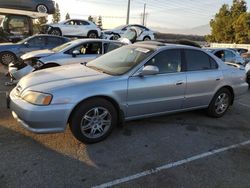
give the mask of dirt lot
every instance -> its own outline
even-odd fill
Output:
[[[22,128],[12,117],[10,111],[6,109],[5,96],[5,91],[12,89],[3,85],[7,79],[4,75],[4,67],[0,65],[0,187],[90,187],[100,185],[100,187],[110,186],[119,187],[223,187],[249,187],[250,181],[250,92],[234,104],[226,116],[220,119],[214,119],[207,117],[203,111],[197,111],[153,118],[125,123],[125,128],[115,130],[107,140],[94,145],[84,145],[75,140],[68,129],[65,133],[57,134],[38,135],[29,132]],[[236,144],[246,142],[240,146]]]

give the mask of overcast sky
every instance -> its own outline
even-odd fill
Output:
[[[141,23],[141,15],[143,11],[144,2],[147,6],[146,11],[148,13],[146,25],[150,27],[155,27],[178,28],[182,29],[185,28],[192,28],[194,27],[208,24],[210,20],[224,3],[231,4],[233,0],[211,0],[207,1],[197,0],[131,0],[131,15],[130,23]],[[71,15],[71,18],[79,18],[86,19],[90,15],[97,16],[101,15],[103,19],[104,28],[112,28],[116,26],[121,25],[126,23],[127,5],[127,0],[56,0],[60,7],[62,16],[62,19],[64,19],[67,12]],[[250,6],[250,0],[247,0],[248,5]]]

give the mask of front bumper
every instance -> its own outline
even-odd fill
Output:
[[[10,94],[10,100],[9,105],[12,112],[13,117],[25,128],[30,131],[36,133],[48,133],[63,132],[66,128],[68,122],[68,118],[73,107],[73,105],[71,104],[56,105],[42,106],[38,106],[28,103],[15,95],[14,92],[15,94],[14,88]]]
[[[32,66],[28,65],[24,66],[23,67],[19,69],[16,64],[15,66],[13,63],[10,63],[8,69],[9,72],[12,78],[16,79],[14,80],[19,80],[23,77],[32,72],[35,70]]]

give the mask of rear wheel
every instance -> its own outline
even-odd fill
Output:
[[[114,34],[112,38],[112,40],[118,40],[120,37],[120,35],[118,34]]]
[[[53,28],[47,33],[49,34],[57,36],[62,36],[61,30],[58,28]]]
[[[115,107],[108,101],[104,99],[100,98],[96,98],[84,102],[79,106],[74,111],[69,122],[70,128],[75,138],[84,143],[95,143],[103,140],[111,133],[113,128],[117,123],[118,122],[117,118],[117,113]]]
[[[232,94],[228,89],[224,88],[220,90],[215,94],[215,95],[210,104],[208,110],[207,108],[208,115],[214,117],[218,118],[223,116],[225,114],[232,103],[233,98],[232,95]]]
[[[44,13],[48,13],[48,9],[45,5],[41,4],[39,5],[38,5],[36,9],[38,11],[36,12]]]
[[[16,54],[14,54],[10,52],[4,52],[0,54],[0,63],[2,63],[4,65],[9,65],[10,63],[14,63],[15,64],[16,63],[16,59],[17,59],[15,55]]]

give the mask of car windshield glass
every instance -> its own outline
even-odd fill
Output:
[[[87,64],[87,67],[109,74],[114,75],[120,75],[124,74],[130,70],[148,57],[153,53],[153,50],[148,49],[134,46],[126,46],[115,50],[100,57],[92,61]]]
[[[59,52],[60,52],[72,44],[72,42],[68,42],[68,43],[63,44],[59,46],[52,49],[52,51],[56,53]]]
[[[115,28],[115,29],[119,30],[124,28],[126,25],[122,25]]]

